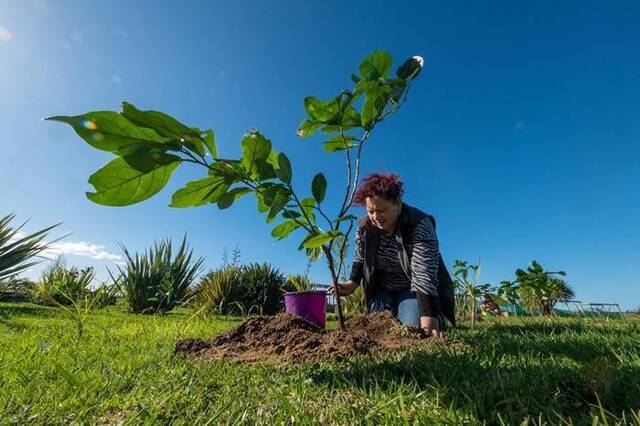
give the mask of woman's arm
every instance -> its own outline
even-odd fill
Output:
[[[411,241],[413,248],[411,260],[411,287],[414,292],[428,295],[437,296],[438,290],[439,245],[435,231],[428,217],[425,217],[415,228],[411,237]]]
[[[435,230],[429,218],[424,218],[416,227],[412,235],[412,242],[413,248],[411,262],[411,279],[412,290],[416,292],[418,306],[420,313],[420,320],[421,326],[428,334],[432,334],[436,336],[442,336],[438,319],[439,313],[437,298],[438,291],[439,246]]]

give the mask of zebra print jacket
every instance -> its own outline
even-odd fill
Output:
[[[418,209],[403,203],[398,219],[396,237],[398,244],[399,263],[407,276],[412,278],[412,290],[435,295],[442,315],[455,325],[455,308],[453,290],[453,283],[439,251],[435,237],[435,219],[431,216]],[[381,231],[371,223],[366,215],[360,221],[360,226],[357,232],[356,240],[361,246],[356,248],[357,253],[362,248],[362,252],[356,254],[352,267],[350,279],[357,283],[362,283],[364,290],[367,307],[378,287],[376,280],[376,255]],[[428,264],[412,267],[412,259],[416,242],[420,242],[421,247],[415,252],[420,256],[433,256],[433,259],[421,259]],[[426,217],[430,220],[431,227],[420,224]],[[415,236],[421,236],[423,241]]]

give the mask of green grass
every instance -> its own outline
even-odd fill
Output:
[[[515,318],[483,322],[474,330],[462,327],[449,335],[464,344],[456,348],[435,345],[429,351],[356,359],[347,363],[298,366],[237,365],[224,362],[202,363],[172,356],[176,339],[187,337],[207,337],[233,326],[239,319],[197,317],[185,309],[165,316],[142,316],[125,313],[120,307],[111,307],[89,316],[83,337],[78,338],[74,324],[61,309],[24,304],[0,304],[0,424],[50,423],[127,424],[196,424],[367,423],[462,423],[517,424],[525,420],[532,424],[593,423],[640,423],[640,319],[527,319]]]

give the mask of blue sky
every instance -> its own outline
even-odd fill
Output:
[[[165,190],[152,199],[132,207],[112,208],[92,204],[85,196],[87,177],[111,158],[83,143],[68,126],[40,121],[45,115],[71,115],[93,110],[117,110],[125,99],[141,108],[164,110],[190,125],[215,129],[221,153],[237,157],[241,135],[249,128],[257,128],[292,159],[295,185],[303,193],[318,170],[326,172],[333,201],[340,199],[344,175],[342,157],[323,154],[320,138],[299,139],[294,130],[305,115],[302,100],[311,94],[325,99],[350,86],[349,76],[374,48],[391,52],[395,65],[415,53],[425,56],[425,67],[401,112],[377,128],[364,155],[363,173],[389,170],[400,174],[406,185],[405,201],[437,216],[442,255],[450,265],[456,257],[483,263],[482,281],[494,283],[514,277],[514,270],[536,259],[549,270],[565,269],[578,299],[593,302],[619,302],[627,309],[640,306],[637,268],[640,263],[640,30],[639,2],[438,2],[238,1],[234,2],[0,1],[0,214],[15,212],[19,220],[30,219],[27,231],[64,221],[55,235],[71,232],[63,249],[70,264],[94,265],[102,272],[120,253],[119,242],[137,251],[164,237],[180,238],[186,231],[193,246],[211,268],[220,264],[223,247],[240,246],[243,261],[269,261],[285,272],[303,272],[306,262],[295,237],[276,243],[250,197],[223,212],[212,206],[188,209],[169,209],[171,193],[201,174],[196,168],[181,167]],[[329,282],[325,264],[317,263],[311,273],[316,281]]]

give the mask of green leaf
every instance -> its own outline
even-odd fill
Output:
[[[258,203],[258,209],[261,214],[268,211],[273,203],[276,194],[278,190],[278,185],[271,182],[265,182],[257,187],[255,195]]]
[[[169,140],[151,129],[137,126],[119,113],[110,111],[95,111],[76,116],[56,116],[47,118],[46,120],[62,122],[71,125],[78,135],[90,145],[101,150],[115,153],[131,145],[138,146],[169,148],[163,145]]]
[[[330,231],[332,232],[322,233],[311,238],[304,243],[303,247],[308,249],[319,248],[334,239],[336,235],[334,231]]]
[[[169,138],[182,144],[192,151],[201,156],[205,154],[203,141],[197,129],[190,128],[169,115],[165,113],[157,111],[143,111],[139,110],[133,105],[127,102],[123,102],[122,107],[122,115],[135,125],[152,129],[161,136]]]
[[[361,125],[361,115],[356,109],[349,105],[344,111],[342,122],[342,128],[346,130],[348,128],[357,127]]]
[[[376,87],[367,91],[364,104],[363,103],[361,118],[362,126],[369,131],[381,114],[387,102],[387,91],[388,87]]]
[[[296,134],[301,137],[308,137],[314,134],[323,123],[318,121],[313,120],[305,119],[300,125],[297,130]]]
[[[293,219],[301,218],[302,214],[297,211],[291,210],[284,210],[282,215],[283,215],[284,218]]]
[[[322,122],[326,122],[331,120],[337,115],[339,111],[339,107],[335,99],[324,102],[315,97],[311,96],[306,98],[305,98],[304,102],[307,112],[311,118],[316,121]]]
[[[330,153],[343,150],[359,146],[354,141],[358,139],[354,136],[348,135],[336,135],[324,143],[323,146],[325,152]]]
[[[252,188],[242,187],[238,187],[232,189],[228,192],[224,194],[218,199],[217,204],[220,209],[225,209],[231,206],[235,200],[252,191]]]
[[[204,205],[208,203],[212,203],[217,201],[219,197],[226,193],[229,185],[225,177],[217,176],[210,176],[199,180],[188,182],[185,187],[180,189],[173,194],[170,206],[179,208]]]
[[[215,134],[212,129],[208,129],[205,133],[204,140],[206,146],[214,159],[218,159],[218,155],[216,143],[215,138]]]
[[[316,206],[316,201],[314,197],[307,197],[300,201],[301,207],[302,205],[302,210],[306,216],[313,220],[315,219],[315,214],[314,216],[313,211]]]
[[[274,168],[268,160],[258,160],[256,163],[256,172],[255,176],[256,176],[258,180],[262,181],[274,178],[276,177],[275,170]]]
[[[278,191],[276,194],[272,204],[271,204],[269,212],[267,218],[267,223],[271,223],[280,211],[286,206],[290,199],[290,193],[287,191],[286,193],[282,191]]]
[[[199,137],[198,133],[169,115],[165,113],[157,111],[143,111],[139,110],[133,105],[125,101],[122,104],[122,114],[135,125],[152,129],[160,135],[169,138],[180,139],[188,136],[193,137]]]
[[[363,61],[359,67],[360,74],[364,80],[374,80],[381,77],[386,78],[390,69],[391,69],[392,61],[391,56],[386,52],[376,50]]]
[[[286,237],[295,230],[300,227],[300,224],[292,220],[286,220],[281,223],[272,229],[271,235],[279,240],[280,240]]]
[[[292,171],[290,161],[284,153],[279,153],[277,158],[278,162],[278,169],[274,170],[279,179],[288,184],[290,184],[292,180]]]
[[[312,192],[313,196],[319,205],[324,199],[326,194],[327,182],[325,176],[321,173],[319,173],[314,176],[312,183]]]
[[[351,79],[354,83],[358,83],[361,79],[357,75],[353,74],[351,75]]]
[[[89,178],[89,183],[94,187],[96,192],[87,192],[87,197],[98,204],[110,206],[121,206],[133,204],[147,199],[159,192],[166,184],[175,170],[180,164],[182,160],[176,156],[166,154],[162,162],[158,161],[151,168],[146,171],[137,170],[128,164],[134,160],[124,157],[119,157],[108,163]]]
[[[250,176],[256,177],[258,169],[258,162],[262,161],[266,161],[271,151],[271,141],[265,138],[258,132],[253,132],[244,135],[241,144],[243,155],[241,162],[245,169],[246,169]]]

